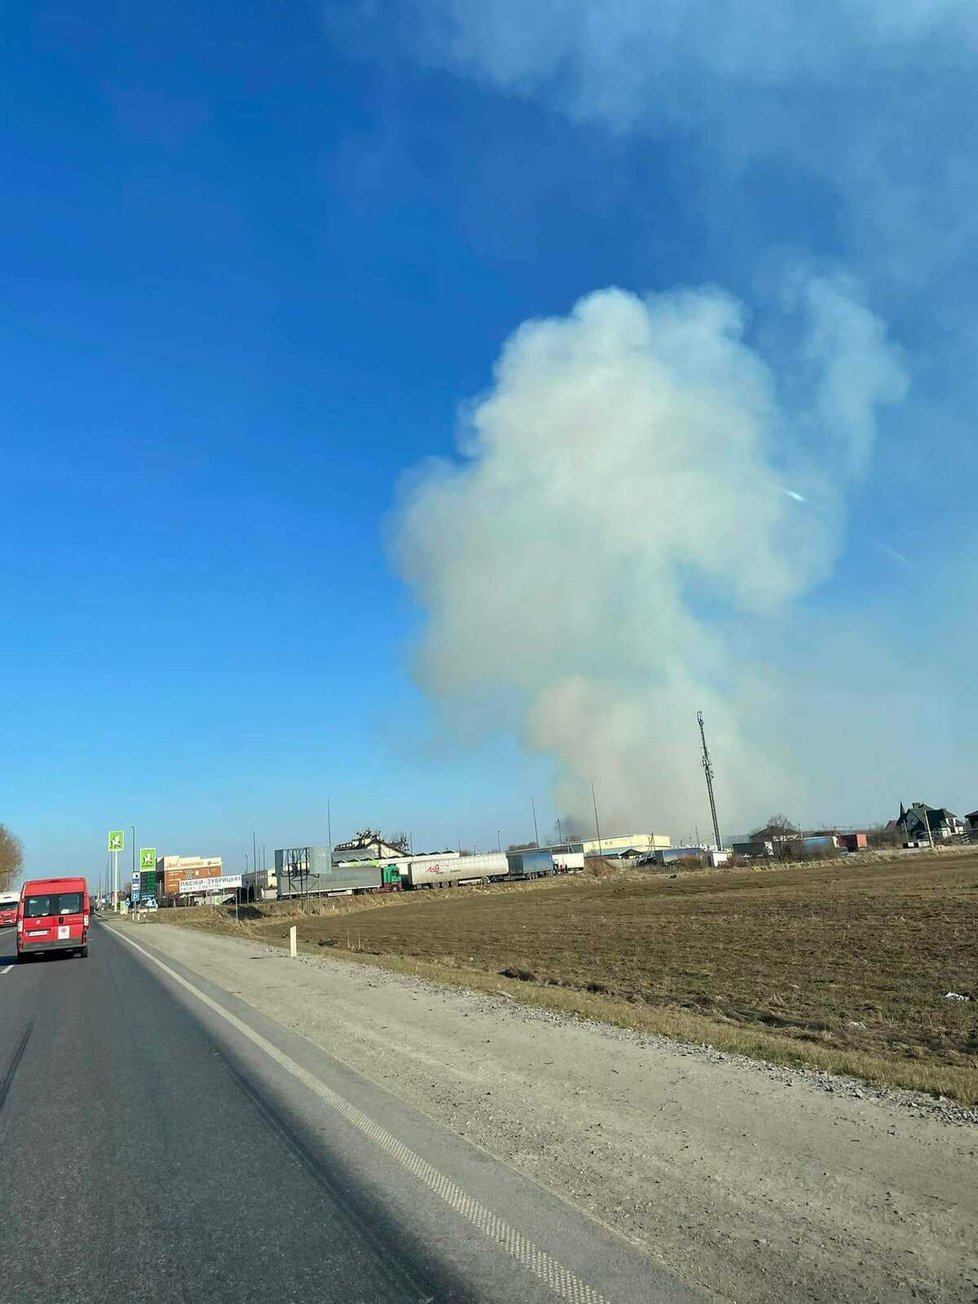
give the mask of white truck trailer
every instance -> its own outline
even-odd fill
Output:
[[[483,882],[506,877],[509,871],[507,856],[503,853],[488,853],[467,856],[425,857],[409,862],[406,885],[413,889]]]

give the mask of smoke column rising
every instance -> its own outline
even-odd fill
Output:
[[[841,281],[793,279],[794,318],[783,320],[782,382],[745,339],[746,316],[739,303],[714,287],[641,297],[613,288],[583,297],[567,317],[526,322],[504,344],[491,389],[462,414],[458,460],[429,462],[406,481],[394,531],[397,563],[427,616],[416,665],[422,686],[450,711],[486,694],[503,692],[519,705],[525,747],[557,760],[556,806],[585,818],[589,809],[588,783],[595,781],[607,825],[685,829],[704,816],[695,711],[705,711],[724,809],[745,816],[784,787],[786,760],[779,754],[777,674],[759,659],[763,641],[751,636],[831,573],[844,527],[846,489],[867,465],[878,404],[900,400],[905,379],[877,321]]]

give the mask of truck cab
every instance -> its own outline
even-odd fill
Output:
[[[2,891],[0,895],[0,928],[11,927],[15,926],[19,899],[19,892]]]

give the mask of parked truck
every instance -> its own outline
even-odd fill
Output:
[[[583,852],[574,852],[558,850],[552,852],[552,859],[555,871],[559,873],[573,873],[583,871],[585,858]]]
[[[526,849],[517,852],[505,853],[509,868],[509,877],[513,879],[529,879],[552,875],[556,872],[554,857],[550,850]]]
[[[467,856],[426,857],[410,861],[404,885],[412,889],[440,887],[469,883],[479,883],[506,877],[510,871],[506,853],[487,853]]]
[[[277,879],[277,894],[279,899],[312,896],[351,895],[365,893],[398,891],[401,887],[401,877],[396,867],[372,863],[351,864],[334,866],[331,871],[304,874],[294,873],[290,876],[288,872],[279,875]]]

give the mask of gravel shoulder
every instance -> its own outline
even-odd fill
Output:
[[[765,1065],[722,1053],[517,1005],[508,999],[460,990],[328,957],[287,958],[279,949],[177,927],[133,924],[131,934],[314,1042],[359,1072],[638,1243],[680,1276],[734,1301],[935,1301],[974,1304],[978,1289],[978,1112],[904,1093],[875,1091],[845,1079]]]

